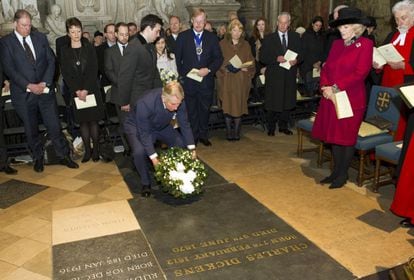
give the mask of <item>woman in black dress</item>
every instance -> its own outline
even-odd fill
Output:
[[[264,17],[259,17],[255,22],[252,33],[251,38],[250,36],[249,41],[251,48],[252,54],[255,59],[255,63],[256,69],[255,75],[252,81],[253,85],[253,95],[252,97],[254,102],[263,101],[264,97],[263,98],[264,92],[263,87],[259,88],[259,83],[258,85],[257,77],[265,72],[266,68],[264,64],[260,62],[259,58],[259,54],[263,41],[264,37],[271,32],[270,26],[267,21]]]
[[[104,118],[104,107],[97,82],[98,68],[96,53],[94,47],[86,40],[82,38],[82,25],[79,19],[73,17],[66,20],[66,27],[67,33],[70,38],[70,43],[61,47],[60,65],[63,78],[67,84],[73,97],[72,107],[74,111],[75,121],[80,124],[80,131],[85,149],[85,153],[82,162],[88,162],[92,156],[93,161],[99,161],[99,145],[98,141],[99,133],[99,128],[98,121]],[[84,102],[88,99],[93,99],[91,95],[95,96],[96,105],[81,109],[76,103],[75,99],[78,98],[78,104]],[[93,152],[91,148],[91,138],[93,142]]]

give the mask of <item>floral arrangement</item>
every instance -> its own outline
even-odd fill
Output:
[[[160,163],[155,168],[155,177],[162,185],[163,190],[171,194],[176,198],[186,198],[192,195],[200,194],[202,191],[202,187],[207,176],[205,167],[200,160],[192,158],[192,153],[186,149],[174,147],[169,149],[164,153],[160,155]]]
[[[160,70],[160,77],[162,82],[164,86],[170,82],[173,81],[177,81],[178,79],[178,73],[177,73],[174,71],[162,68]]]

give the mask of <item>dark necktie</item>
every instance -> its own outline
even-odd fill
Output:
[[[32,64],[35,64],[35,59],[33,53],[31,49],[27,43],[26,41],[26,37],[23,37],[23,45],[27,56],[29,60]]]
[[[287,44],[285,34],[282,34],[282,46],[284,51],[288,50],[287,49]]]
[[[126,47],[125,45],[122,45],[122,57],[124,55]]]

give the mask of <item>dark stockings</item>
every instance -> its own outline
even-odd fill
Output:
[[[80,131],[82,140],[84,144],[85,152],[82,162],[86,162],[90,159],[92,153],[92,155],[92,157],[94,161],[98,160],[99,158],[99,127],[97,121],[92,121],[88,122],[82,122],[80,125]],[[91,154],[91,140],[92,138],[94,148]]]
[[[236,141],[240,140],[241,122],[241,118],[239,117],[235,118],[231,116],[227,115],[225,116],[226,132],[226,139],[229,141]]]
[[[348,170],[351,164],[354,154],[355,149],[354,146],[346,146],[336,145],[332,144],[332,155],[334,163],[334,168],[332,174],[328,177],[330,182],[332,183],[331,187],[342,187],[346,182],[348,178]]]

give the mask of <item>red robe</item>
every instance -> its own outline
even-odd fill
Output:
[[[401,156],[405,158],[403,158],[402,166],[398,180],[397,186],[393,202],[391,206],[391,211],[395,214],[402,217],[411,219],[411,223],[414,224],[414,138],[413,140],[414,132],[414,115],[411,115],[408,121],[407,129],[406,134],[404,138],[404,145],[408,145],[405,154],[403,149]]]
[[[383,74],[381,85],[387,87],[393,87],[404,83],[404,76],[410,75],[414,75],[413,67],[410,63],[411,61],[410,59],[412,55],[412,46],[414,39],[414,27],[410,27],[406,36],[405,43],[402,47],[398,44],[394,46],[398,51],[404,58],[405,64],[405,69],[401,69],[395,70],[391,68],[388,64],[384,65]],[[403,139],[404,132],[406,127],[407,118],[407,114],[408,108],[403,104],[400,113],[400,120],[394,138],[395,141],[399,141]],[[397,30],[391,38],[390,43],[394,42],[400,34]]]

